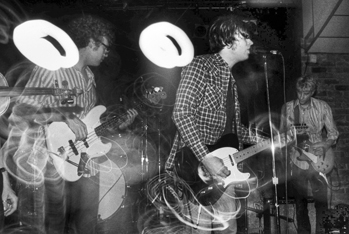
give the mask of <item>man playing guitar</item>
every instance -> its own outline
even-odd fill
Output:
[[[202,163],[210,175],[225,178],[229,176],[232,172],[223,164],[223,160],[217,157],[207,157],[210,151],[207,145],[215,145],[222,136],[233,134],[236,136],[235,141],[227,141],[230,144],[238,143],[235,147],[240,149],[243,143],[255,144],[265,139],[251,133],[246,127],[241,124],[240,117],[240,105],[237,95],[237,88],[235,80],[231,72],[232,67],[237,63],[248,59],[251,47],[253,43],[250,37],[248,21],[233,15],[220,16],[211,26],[209,33],[209,40],[212,54],[204,55],[195,57],[191,63],[182,69],[181,80],[177,91],[175,104],[173,114],[173,119],[177,129],[177,133],[168,159],[165,166],[166,169],[170,174],[175,164],[176,152],[185,147],[189,148],[195,156],[196,160]],[[237,233],[237,228],[235,217],[231,217],[228,222],[229,226],[219,233]],[[227,196],[228,202],[224,202],[227,207],[227,211],[235,211],[238,209],[235,204],[235,200],[231,197]],[[234,194],[234,190],[233,186],[229,186],[226,194]],[[210,233],[210,231],[200,230],[200,233]],[[199,223],[206,218],[199,218]],[[196,168],[190,168],[191,172]],[[212,226],[209,222],[207,226]],[[184,155],[188,158],[190,155]]]
[[[305,76],[297,79],[296,87],[297,95],[297,99],[288,102],[282,107],[281,132],[294,126],[297,131],[297,145],[290,150],[290,156],[293,163],[291,169],[291,183],[294,193],[296,205],[296,209],[298,233],[311,233],[311,228],[309,219],[307,206],[308,188],[308,181],[310,182],[315,203],[316,213],[316,229],[315,233],[324,233],[320,226],[323,212],[328,207],[327,198],[327,187],[324,177],[320,173],[326,174],[333,166],[333,162],[328,163],[327,167],[321,168],[315,165],[318,161],[325,162],[321,164],[326,165],[326,160],[330,160],[330,156],[331,147],[335,144],[339,134],[335,124],[330,106],[325,102],[312,97],[316,90],[316,80],[310,76]],[[327,138],[323,139],[322,135],[325,128],[327,134]]]
[[[72,101],[64,102],[51,95],[38,95],[20,96],[12,110],[10,121],[11,132],[3,149],[14,162],[17,167],[15,172],[20,182],[18,195],[19,199],[18,209],[20,221],[23,227],[31,233],[42,233],[59,234],[64,233],[67,213],[66,208],[67,200],[71,203],[70,211],[69,228],[74,229],[74,233],[96,233],[96,229],[98,214],[99,187],[98,182],[98,171],[92,170],[76,182],[65,183],[58,173],[49,156],[47,145],[45,127],[58,122],[64,122],[73,133],[75,142],[84,141],[88,138],[88,133],[87,125],[83,120],[95,106],[97,101],[95,76],[89,66],[98,67],[108,55],[114,37],[113,26],[105,20],[95,16],[85,15],[75,18],[67,24],[67,32],[77,46],[79,54],[79,60],[73,67],[57,69],[53,71],[37,66],[33,70],[25,88],[61,88],[72,89],[77,88],[83,90],[82,94],[72,98]],[[132,122],[136,114],[135,110],[130,110],[126,122],[117,127],[124,128]]]

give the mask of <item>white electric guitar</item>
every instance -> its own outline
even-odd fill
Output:
[[[100,116],[106,111],[106,107],[100,105],[93,108],[82,121],[86,124],[88,132],[87,140],[81,141],[75,141],[75,135],[65,122],[54,122],[46,127],[46,132],[47,146],[55,167],[62,178],[68,181],[77,181],[82,175],[81,170],[85,170],[86,159],[81,155],[87,154],[89,159],[105,155],[111,149],[112,143],[104,143],[101,141],[101,137],[110,134],[110,130],[115,128],[125,121],[126,114],[115,117],[101,124],[100,121]]]
[[[178,176],[188,183],[201,204],[205,205],[214,204],[224,192],[228,185],[239,183],[248,180],[251,174],[241,172],[238,167],[239,163],[249,158],[266,149],[273,147],[282,147],[291,142],[288,138],[287,143],[282,140],[279,142],[273,142],[269,139],[259,143],[241,151],[237,151],[238,145],[237,136],[233,134],[227,134],[220,139],[214,146],[207,146],[211,152],[205,157],[217,157],[221,159],[230,172],[230,175],[225,178],[210,174],[202,163],[198,161],[194,154],[186,147],[183,148],[184,151],[179,151],[176,156],[175,161],[175,170]],[[233,141],[233,147],[225,147],[226,145],[230,145]]]

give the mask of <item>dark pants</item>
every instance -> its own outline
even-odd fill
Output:
[[[97,175],[89,178],[81,177],[77,182],[71,182],[67,183],[69,194],[68,218],[67,233],[72,234],[95,234],[96,232],[99,198],[99,173]]]
[[[322,218],[326,210],[328,205],[327,200],[327,186],[325,180],[311,167],[307,170],[303,170],[293,165],[292,167],[291,185],[293,189],[295,199],[296,207],[296,214],[298,230],[297,230],[299,234],[311,233],[311,226],[309,217],[308,212],[308,180],[311,186],[313,197],[315,203],[316,215],[316,233],[324,233],[324,229],[322,227]]]
[[[57,173],[52,164],[48,163],[46,169],[44,185],[36,187],[36,186],[22,184],[19,189],[19,221],[21,222],[24,233],[49,234],[57,234],[70,233],[79,234],[92,234],[96,233],[99,191],[98,177],[82,178],[75,182],[67,182],[60,178]]]
[[[61,234],[64,232],[66,208],[65,201],[66,203],[66,196],[65,181],[57,176],[57,173],[52,164],[47,164],[47,169],[45,175],[45,182],[40,185],[36,185],[21,183],[19,184],[18,193],[19,202],[18,207],[19,220],[22,227],[21,229],[26,233],[34,233],[43,234],[47,233],[54,234]],[[52,175],[55,175],[53,178]]]
[[[5,212],[0,212],[0,233],[1,233],[4,227],[4,213]],[[2,196],[3,188],[3,176],[1,172],[0,173],[0,192],[2,193],[0,193]],[[4,210],[3,205],[2,201],[1,203],[0,201],[0,207],[1,211],[3,211]]]

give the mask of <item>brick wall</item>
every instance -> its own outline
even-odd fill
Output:
[[[334,149],[338,173],[334,169],[330,177],[336,187],[332,193],[332,205],[341,204],[339,203],[349,204],[349,121],[349,54],[306,54],[302,50],[302,70],[317,77],[319,81],[318,91],[316,97],[325,101],[331,106],[333,113],[340,135],[339,139]],[[310,56],[312,56],[312,62],[310,62]]]

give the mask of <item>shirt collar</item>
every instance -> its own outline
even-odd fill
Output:
[[[315,104],[314,103],[314,99],[312,96],[310,99],[310,105],[306,108],[309,109],[313,108],[317,109]],[[300,106],[299,101],[300,100],[296,99],[294,105],[294,109],[296,106]]]
[[[219,53],[216,53],[213,55],[214,57],[215,58],[213,63],[218,66],[228,66],[227,62],[223,59]]]
[[[86,70],[87,72],[87,74],[89,78],[92,82],[93,85],[96,86],[95,78],[93,73],[91,69],[87,66]]]

